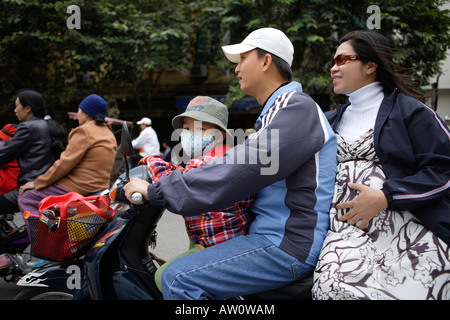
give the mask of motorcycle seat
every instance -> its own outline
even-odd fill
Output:
[[[301,279],[299,279],[283,287],[265,292],[255,294],[247,296],[243,299],[248,300],[312,300],[312,296],[311,291],[313,284],[313,272],[311,274]]]

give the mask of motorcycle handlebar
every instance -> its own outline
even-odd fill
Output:
[[[135,204],[136,205],[137,205],[143,202],[143,195],[140,193],[133,193],[131,197],[131,203]]]

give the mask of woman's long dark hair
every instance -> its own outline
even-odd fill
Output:
[[[424,99],[423,95],[413,88],[412,83],[412,77],[408,75],[400,73],[401,68],[393,62],[393,53],[388,41],[383,35],[375,31],[358,30],[350,32],[345,35],[339,40],[339,44],[349,41],[355,51],[355,53],[359,55],[362,63],[374,62],[378,64],[377,71],[377,79],[381,84],[385,93],[386,94],[390,94],[396,89],[401,93],[411,96],[418,99]]]
[[[52,149],[55,155],[59,158],[60,154],[64,151],[68,143],[67,138],[67,132],[64,127],[54,120],[47,116],[47,111],[45,102],[42,96],[38,92],[31,90],[23,90],[19,92],[17,96],[20,102],[23,107],[30,106],[32,112],[34,116],[38,118],[45,119],[48,125],[50,136],[52,140]]]

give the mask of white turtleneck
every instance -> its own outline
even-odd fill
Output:
[[[350,104],[345,111],[337,127],[337,132],[344,138],[346,142],[350,144],[354,142],[365,133],[369,130],[374,128],[378,111],[384,97],[383,89],[379,82],[374,82],[349,94],[348,93]]]

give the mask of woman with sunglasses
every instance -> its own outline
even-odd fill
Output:
[[[314,276],[313,298],[318,299],[450,299],[450,262],[449,258],[450,228],[450,134],[446,125],[433,110],[419,101],[418,97],[408,84],[408,78],[398,73],[398,68],[393,62],[393,55],[385,37],[373,31],[356,31],[343,36],[332,63],[331,74],[335,93],[349,95],[349,103],[338,107],[326,115],[338,137],[338,164],[334,197],[330,215],[330,229],[324,242]]]

